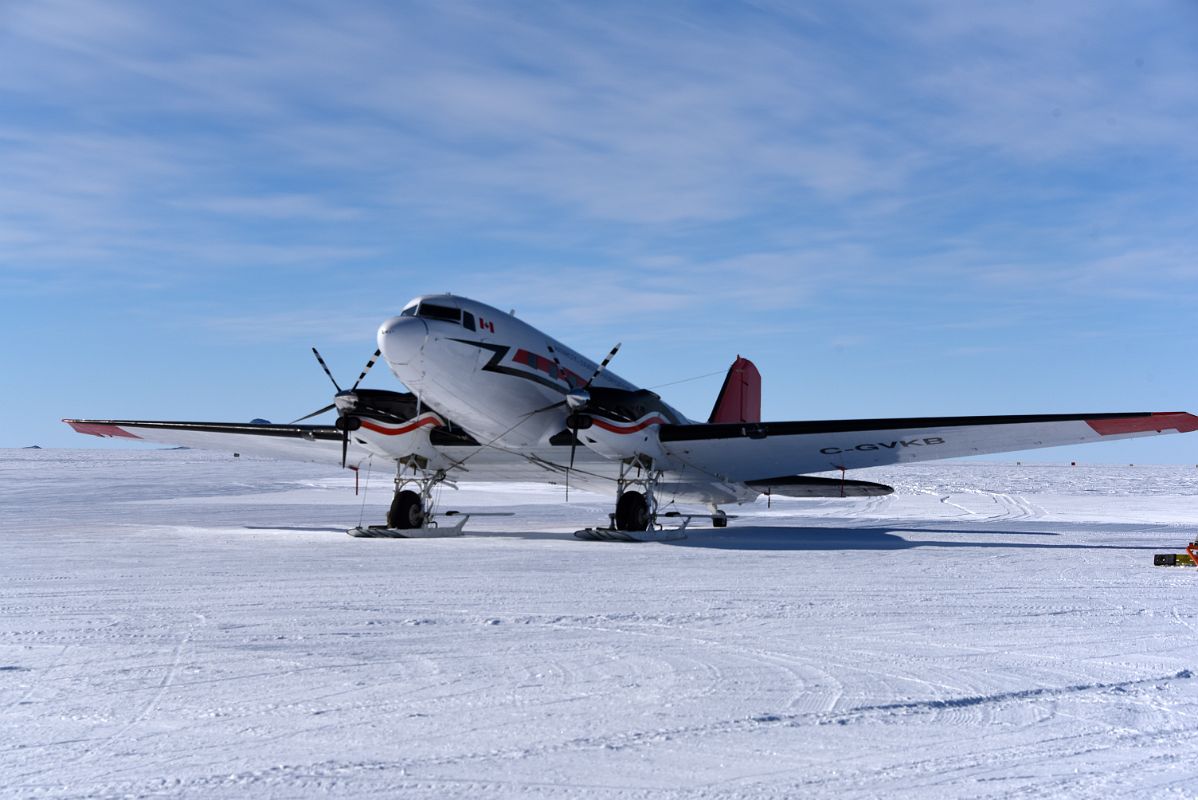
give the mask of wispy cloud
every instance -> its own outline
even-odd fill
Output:
[[[597,356],[621,338],[620,372],[650,383],[702,374],[744,350],[767,367],[770,391],[833,410],[851,398],[889,395],[993,403],[993,369],[1022,376],[1024,393],[1068,381],[1057,370],[1028,371],[1050,344],[1076,364],[1089,352],[1105,372],[1118,353],[1185,344],[1184,324],[1198,300],[1193,188],[1198,181],[1198,53],[1191,42],[1198,14],[1189,0],[1107,3],[780,2],[494,6],[488,2],[200,3],[46,1],[5,5],[0,13],[0,293],[12,340],[55,341],[49,320],[93,315],[90,329],[129,348],[187,349],[179,364],[151,351],[163,380],[183,387],[205,368],[236,370],[242,355],[251,382],[280,349],[306,360],[306,345],[326,343],[356,364],[379,321],[415,294],[449,290],[492,301]],[[678,395],[709,407],[710,387],[682,384]],[[307,396],[323,376],[305,371],[296,396]],[[57,361],[43,352],[26,370]]]

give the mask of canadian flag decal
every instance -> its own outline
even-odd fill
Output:
[[[493,321],[488,321],[480,317],[479,317],[478,321],[480,329],[486,330],[493,333],[495,332],[495,327]]]

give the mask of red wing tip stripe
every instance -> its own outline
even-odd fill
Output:
[[[128,438],[139,439],[142,438],[113,424],[85,422],[83,421],[63,420],[76,431],[80,433],[109,438]]]
[[[367,420],[362,420],[362,427],[377,433],[389,436],[393,436],[405,434],[424,426],[439,427],[444,424],[442,420],[434,415],[426,415],[397,428],[389,428]]]
[[[659,416],[653,416],[636,423],[628,424],[629,423],[620,424],[594,417],[593,422],[594,425],[610,432],[621,434],[629,434],[638,432],[652,425],[661,425],[668,424],[667,420]]]
[[[1190,432],[1198,430],[1198,416],[1184,412],[1165,412],[1132,417],[1087,420],[1087,424],[1097,433],[1104,436],[1139,433],[1175,431],[1181,433]]]

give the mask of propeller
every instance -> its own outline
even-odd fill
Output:
[[[580,412],[584,410],[589,406],[591,399],[588,389],[605,369],[620,349],[622,343],[617,343],[603,360],[596,370],[581,388],[567,393],[563,401],[573,412],[567,416],[567,427],[571,434],[571,445],[569,465],[568,469],[573,469],[578,441],[578,431],[583,427],[589,427],[580,424],[585,417]]]
[[[338,392],[333,403],[295,420],[291,424],[300,422],[322,414],[330,410],[337,409],[339,416],[333,425],[342,432],[342,467],[346,467],[350,432],[361,428],[361,420],[349,411],[359,409],[355,392],[362,381],[370,371],[381,354],[381,350],[377,349],[370,358],[355,382],[349,390],[343,390],[336,380],[319,351],[313,346],[312,351],[321,367]],[[344,400],[340,404],[336,400]]]
[[[589,418],[581,412],[587,409],[591,401],[589,389],[593,383],[606,368],[618,352],[623,343],[617,343],[602,361],[587,381],[580,387],[567,392],[562,400],[528,413],[524,417],[528,417],[565,406],[569,408],[571,412],[566,419],[567,430],[571,433],[571,444],[569,464],[566,475],[568,500],[569,472],[574,466],[578,441],[578,431],[589,426]],[[563,381],[565,371],[552,345],[547,343],[547,347],[556,365],[556,378]]]
[[[593,374],[580,388],[567,391],[563,399],[525,414],[528,417],[567,405],[573,410],[577,411],[587,406],[590,402],[589,388],[612,360],[622,345],[622,343],[617,343],[607,355]],[[564,380],[563,373],[565,372],[551,344],[547,346],[557,368],[557,378]]]

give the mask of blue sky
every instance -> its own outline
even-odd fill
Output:
[[[372,351],[375,327],[417,293],[452,291],[500,306],[598,358],[617,340],[625,342],[614,369],[648,387],[722,370],[740,353],[755,360],[764,375],[764,415],[776,419],[949,414],[1198,410],[1195,317],[1198,282],[1198,7],[1191,2],[921,3],[746,3],[281,3],[36,2],[0,4],[0,330],[3,340],[0,446],[95,446],[57,421],[62,417],[287,421],[328,402],[331,388],[307,349],[317,344],[338,374],[350,381]],[[1041,459],[1198,463],[1198,435],[1042,453]],[[663,396],[691,416],[705,418],[722,378],[718,375],[662,388]],[[394,385],[381,369],[365,385]]]

